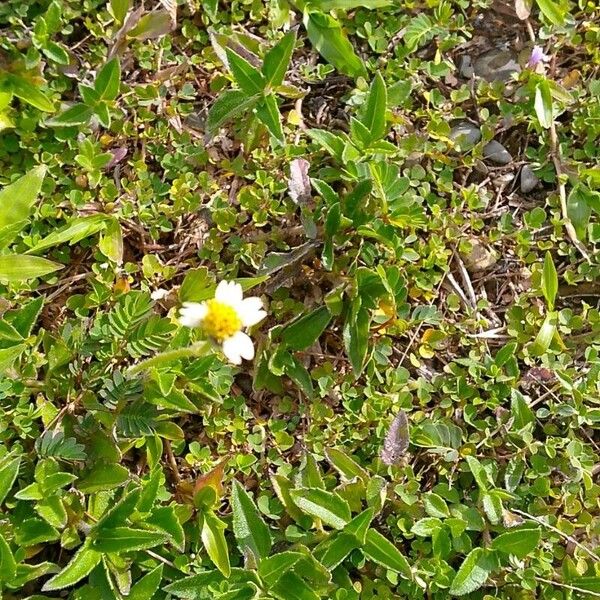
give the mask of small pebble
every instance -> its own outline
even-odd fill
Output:
[[[469,55],[465,55],[461,57],[461,61],[459,67],[459,74],[466,79],[470,79],[474,75],[474,71],[471,57]]]
[[[520,189],[522,193],[528,193],[532,191],[538,184],[539,180],[531,168],[527,164],[521,169],[520,180]]]
[[[513,160],[511,155],[502,144],[494,140],[492,140],[485,145],[483,149],[483,154],[484,158],[501,165],[507,165]]]
[[[481,138],[481,133],[479,128],[468,122],[462,122],[451,129],[449,136],[455,143],[459,145],[461,150],[465,151],[473,147]]]
[[[490,82],[497,81],[508,81],[514,73],[519,73],[521,69],[514,53],[509,50],[502,50],[498,49],[487,52],[476,59],[473,64],[473,68],[475,75],[484,79]]]

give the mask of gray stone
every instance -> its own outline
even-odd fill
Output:
[[[522,193],[526,193],[530,192],[537,186],[539,182],[538,178],[533,171],[527,164],[521,169],[520,180],[520,189]]]
[[[450,139],[460,146],[460,149],[464,151],[468,150],[474,146],[481,138],[481,133],[478,127],[468,122],[462,122],[452,128],[449,135]]]
[[[516,55],[511,50],[492,50],[482,55],[475,60],[473,64],[473,70],[475,75],[484,79],[490,82],[499,81],[506,81],[510,80],[513,74],[521,72],[521,68],[516,59]]]
[[[466,79],[470,79],[474,75],[474,71],[471,57],[469,55],[465,55],[461,57],[461,61],[459,67],[459,74]]]
[[[494,140],[492,140],[485,145],[483,149],[483,157],[500,165],[508,165],[512,160],[512,156],[502,144]]]

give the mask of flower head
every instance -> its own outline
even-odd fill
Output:
[[[220,344],[223,352],[229,361],[234,364],[239,365],[243,359],[251,360],[254,356],[254,348],[251,338],[242,330],[260,322],[266,315],[259,297],[243,298],[243,291],[241,285],[235,282],[221,281],[216,289],[214,298],[201,303],[185,302],[181,310],[179,320],[182,325],[189,327],[199,327],[210,337]]]
[[[543,52],[543,47],[535,45],[532,50],[531,54],[527,63],[527,67],[531,69],[535,69],[539,65],[544,62],[546,62],[551,58]]]

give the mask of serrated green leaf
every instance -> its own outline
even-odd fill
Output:
[[[18,456],[7,461],[6,458],[0,464],[0,505],[2,504],[14,484],[18,474],[21,460],[21,457]]]
[[[242,91],[248,96],[258,95],[262,93],[265,87],[266,83],[265,79],[260,71],[253,66],[244,58],[227,47],[226,52],[228,61],[228,65],[236,82]]]
[[[107,553],[117,553],[135,551],[149,549],[166,542],[168,537],[163,533],[136,528],[126,527],[116,527],[111,529],[103,528],[98,534],[97,538],[93,540],[91,547],[98,552]]]
[[[367,558],[389,569],[399,573],[410,579],[412,578],[412,574],[410,566],[405,556],[400,552],[396,546],[375,529],[369,529],[366,536],[366,541],[362,549],[363,552]]]
[[[536,0],[539,8],[543,15],[547,18],[549,22],[555,25],[564,25],[567,9],[552,0]]]
[[[280,41],[272,48],[268,51],[264,58],[262,70],[267,85],[274,87],[280,86],[283,82],[294,48],[296,40],[296,31],[290,31],[284,35]]]
[[[159,587],[162,579],[163,569],[163,565],[161,564],[155,568],[144,576],[133,585],[127,597],[127,600],[151,600]]]
[[[28,80],[17,75],[11,74],[7,74],[6,79],[9,84],[13,94],[20,99],[25,102],[44,112],[53,112],[54,108],[53,104],[43,92],[38,87]]]
[[[95,92],[98,94],[99,100],[108,101],[113,101],[117,96],[119,91],[121,74],[119,60],[116,58],[112,58],[99,70],[94,83]]]
[[[452,582],[449,593],[454,596],[462,596],[470,593],[480,588],[487,580],[494,567],[494,562],[490,560],[489,553],[485,550],[481,548],[474,548],[467,556],[461,565]]]
[[[14,182],[4,187],[0,192],[0,229],[20,223],[24,225],[27,223],[33,206],[39,194],[46,172],[46,167],[41,165],[36,167]]]
[[[351,513],[348,503],[338,495],[332,492],[317,488],[303,488],[290,491],[290,495],[296,505],[303,511],[314,517],[319,519],[324,523],[336,529],[343,529],[351,519]]]
[[[331,319],[331,316],[327,307],[322,306],[295,320],[284,328],[281,333],[281,340],[287,347],[296,350],[303,350],[315,343],[327,326]]]
[[[365,67],[361,60],[356,54],[352,45],[349,41],[338,22],[330,15],[307,8],[304,13],[304,23],[309,38],[313,46],[321,55],[326,60],[341,72],[353,77],[357,77],[365,74]]]
[[[44,584],[42,588],[43,592],[58,590],[71,586],[77,583],[91,572],[96,565],[100,563],[102,557],[101,553],[94,550],[90,547],[90,542],[88,541],[79,549],[71,560],[64,569]]]
[[[201,538],[209,557],[221,573],[226,577],[230,577],[231,571],[228,548],[224,533],[225,525],[217,516],[210,512],[205,512],[201,518]]]
[[[14,578],[16,574],[16,562],[13,554],[8,544],[2,534],[0,534],[0,582],[10,583]]]
[[[387,92],[385,83],[381,74],[377,72],[371,84],[360,120],[370,133],[371,141],[379,140],[383,137],[386,131]]]
[[[493,539],[491,544],[491,548],[506,554],[513,555],[520,559],[524,559],[537,547],[541,537],[541,532],[539,528],[522,528],[506,532]]]
[[[54,246],[66,243],[73,244],[93,235],[105,229],[109,221],[108,216],[101,214],[87,216],[76,218],[59,230],[51,233],[40,241],[34,246],[28,250],[27,254],[35,254]]]
[[[9,282],[26,281],[26,280],[38,278],[64,268],[64,265],[49,260],[41,257],[22,255],[10,255],[6,256],[0,256],[0,279]]]
[[[207,131],[210,135],[214,134],[218,128],[226,122],[249,108],[255,104],[259,98],[258,94],[254,96],[249,96],[241,90],[225,90],[217,99],[210,108],[208,114],[206,123]]]
[[[65,127],[81,125],[87,123],[93,114],[93,109],[85,104],[81,103],[76,103],[61,114],[54,118],[46,121],[47,125],[55,127]]]
[[[256,105],[255,109],[256,115],[267,128],[273,137],[280,143],[284,144],[284,135],[281,120],[281,114],[280,114],[276,98],[273,94],[269,94],[259,101]]]
[[[234,480],[232,495],[233,525],[233,529],[240,551],[244,555],[248,550],[253,553],[256,559],[267,557],[270,551],[272,542],[271,535],[268,527],[259,513],[252,499],[237,480]]]

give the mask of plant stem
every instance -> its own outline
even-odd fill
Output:
[[[130,367],[127,371],[127,375],[133,375],[149,369],[153,367],[164,365],[183,358],[205,356],[211,350],[211,346],[209,342],[203,341],[188,347],[163,352]]]

